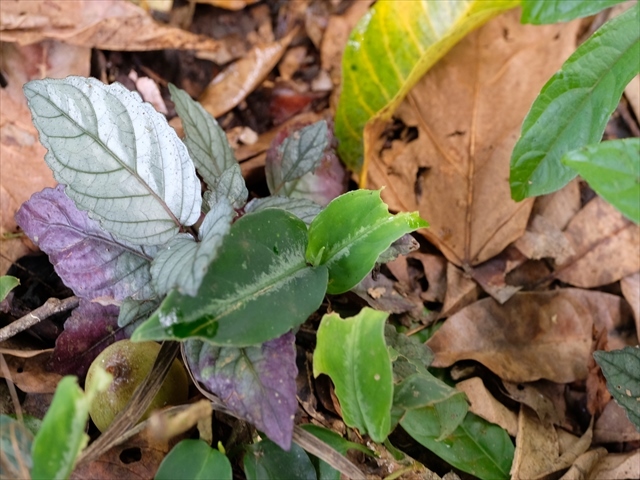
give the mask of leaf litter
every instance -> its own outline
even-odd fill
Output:
[[[510,474],[515,478],[533,478],[561,471],[571,479],[579,467],[591,473],[589,478],[628,478],[637,476],[637,432],[617,403],[598,396],[597,368],[588,361],[598,340],[610,350],[639,344],[639,230],[576,180],[558,192],[518,204],[511,201],[506,185],[508,158],[524,115],[541,86],[574,49],[578,23],[541,27],[521,26],[516,11],[500,16],[465,39],[417,83],[395,114],[405,136],[367,137],[366,151],[376,152],[369,164],[368,188],[386,187],[381,194],[394,211],[419,211],[431,224],[418,250],[368,278],[363,291],[413,333],[440,320],[442,325],[428,343],[436,354],[434,366],[471,365],[478,374],[458,382],[458,389],[466,393],[473,413],[506,429],[515,440],[516,456]],[[306,0],[275,14],[250,1],[205,1],[227,11],[201,4],[193,8],[205,17],[213,12],[231,20],[228,28],[256,28],[240,42],[237,34],[201,35],[197,15],[183,11],[183,25],[193,25],[196,33],[161,22],[162,16],[124,1],[78,2],[72,10],[66,2],[6,2],[2,4],[2,74],[8,85],[0,90],[3,106],[0,124],[2,156],[2,234],[16,231],[13,215],[31,193],[54,185],[21,92],[23,82],[43,76],[91,75],[110,80],[130,77],[128,86],[146,96],[160,94],[170,117],[175,112],[166,87],[171,80],[210,107],[229,136],[235,128],[251,128],[258,141],[234,144],[245,175],[250,174],[252,194],[266,191],[263,165],[269,144],[286,125],[332,117],[340,88],[340,60],[348,32],[365,12],[368,2],[321,2]],[[64,369],[81,375],[89,358],[72,358],[87,341],[100,343],[120,334],[111,307],[82,304],[67,321],[55,350],[31,356],[3,350],[9,371],[2,376],[29,396],[52,392],[61,377],[50,369],[52,360],[66,364]],[[97,461],[79,466],[76,478],[98,478],[118,473],[150,478],[169,449],[143,437],[113,449]],[[327,408],[321,378],[315,380],[302,368],[311,397],[297,413],[296,424],[315,420],[344,434],[339,409]],[[61,349],[81,323],[105,307],[108,313],[94,338],[84,329],[61,358]],[[26,251],[21,239],[1,242],[3,272]],[[588,394],[601,403],[593,426],[576,412],[586,404]],[[53,345],[50,340],[27,334],[24,338],[33,353]],[[234,421],[222,416],[213,436],[225,442]],[[175,52],[158,62],[134,52],[165,49]],[[601,446],[627,441],[620,453],[610,453]],[[363,459],[355,463],[364,471],[381,473]],[[402,467],[383,448],[388,468]],[[363,304],[345,294],[330,301]],[[123,452],[139,449],[141,458],[130,461]],[[299,334],[298,349],[312,350]],[[331,86],[318,89],[325,74]],[[149,77],[152,87],[138,81]]]

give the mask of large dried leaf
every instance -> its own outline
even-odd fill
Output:
[[[627,219],[609,204],[597,196],[585,206],[571,221],[564,232],[575,254],[558,266],[555,274],[556,278],[572,285],[584,288],[592,288],[612,283],[640,270],[640,227]]]
[[[224,44],[213,39],[198,35],[173,27],[163,25],[154,21],[148,12],[126,0],[85,0],[73,1],[55,0],[44,2],[35,2],[27,0],[0,3],[0,40],[26,45],[48,39],[57,40],[74,45],[117,51],[141,51],[171,49],[186,49],[206,52],[211,59],[222,64],[227,62],[232,58]]]
[[[150,263],[156,248],[135,246],[118,240],[101,228],[97,221],[90,219],[87,213],[77,209],[74,203],[65,195],[63,186],[59,186],[54,189],[47,189],[33,195],[20,209],[16,215],[17,222],[29,237],[48,255],[56,271],[63,281],[77,296],[90,300],[100,300],[104,302],[119,302],[130,296],[141,300],[149,298],[155,294],[151,284]]]
[[[465,308],[449,318],[427,343],[435,353],[434,367],[448,367],[458,360],[473,359],[483,364],[503,379],[515,382],[529,382],[544,378],[560,383],[586,379],[588,372],[588,364],[591,353],[593,328],[610,330],[629,319],[621,317],[621,297],[600,292],[575,289],[564,289],[547,292],[516,293],[506,304],[501,305],[491,298],[481,300]]]
[[[296,381],[297,370],[295,359],[294,337],[291,332],[270,341],[263,344],[244,348],[228,347],[219,347],[197,340],[189,340],[185,345],[186,357],[195,378],[204,385],[206,389],[220,397],[231,410],[263,432],[274,442],[284,449],[289,449],[292,437],[295,413],[297,408],[296,393]]]
[[[102,227],[120,238],[139,245],[160,245],[172,238],[183,225],[192,225],[199,219],[201,206],[200,185],[193,163],[184,145],[162,115],[157,112],[137,94],[117,83],[107,86],[94,78],[68,77],[61,80],[47,79],[28,82],[24,88],[35,124],[40,133],[40,141],[48,150],[45,159],[59,182],[67,186],[66,192],[79,208],[90,211],[90,216],[99,220]]]
[[[507,179],[509,174],[509,157],[523,119],[536,95],[548,77],[558,68],[574,49],[577,24],[538,27],[519,25],[519,11],[513,11],[498,17],[467,37],[422,78],[398,109],[396,115],[408,126],[417,128],[418,138],[407,144],[395,141],[390,151],[371,156],[368,187],[375,188],[386,185],[383,196],[392,210],[418,211],[432,222],[432,228],[422,232],[430,241],[440,248],[447,258],[457,265],[476,265],[494,256],[524,232],[531,207],[531,202],[516,203],[511,200]],[[371,129],[371,136],[383,130],[384,124]]]

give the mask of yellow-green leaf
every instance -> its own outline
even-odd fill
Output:
[[[389,0],[380,0],[361,20],[352,33],[344,53],[342,64],[342,91],[336,114],[335,124],[336,134],[339,140],[339,152],[344,162],[352,169],[359,170],[363,167],[363,131],[367,122],[376,119],[388,119],[400,102],[418,80],[464,36],[498,14],[519,4],[521,0],[419,0],[400,2]]]

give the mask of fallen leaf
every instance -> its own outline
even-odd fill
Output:
[[[275,42],[258,45],[242,58],[230,65],[211,81],[199,98],[200,103],[213,117],[218,117],[235,107],[249,95],[264,79],[279,62],[287,47],[298,30],[293,30],[283,38]]]
[[[561,478],[561,480],[586,480],[587,478],[591,478],[588,474],[599,461],[607,455],[607,450],[603,448],[597,448],[581,455],[574,463],[571,467]]]
[[[572,285],[584,288],[592,288],[612,283],[640,270],[640,226],[628,220],[613,207],[599,197],[595,197],[572,219],[564,232],[575,253],[564,263],[557,265],[556,278]]]
[[[620,283],[622,294],[632,308],[636,326],[636,330],[639,342],[640,340],[640,271],[623,278]]]
[[[45,40],[58,40],[69,44],[112,51],[141,51],[171,49],[179,49],[204,51],[219,64],[223,64],[231,60],[232,56],[223,42],[158,23],[143,9],[126,0],[79,0],[72,2],[61,0],[52,0],[44,2],[36,2],[24,0],[0,3],[0,41],[15,42],[23,46]]]
[[[543,216],[539,215],[532,215],[527,229],[523,235],[515,241],[513,245],[529,259],[553,258],[559,264],[566,262],[569,257],[575,253],[567,237],[563,234],[561,230]]]
[[[542,422],[534,412],[526,406],[522,404],[518,420],[518,430],[516,438],[516,446],[514,458],[510,474],[513,480],[525,479],[530,480],[538,478],[544,473],[550,470],[555,460],[559,455],[559,447],[558,438],[555,430],[551,424]]]
[[[532,217],[536,215],[542,216],[559,230],[563,230],[569,222],[581,208],[581,200],[579,180],[575,179],[561,189],[550,194],[540,196],[536,198],[532,212]]]
[[[566,404],[564,396],[564,386],[546,381],[542,380],[534,383],[519,384],[503,381],[502,383],[506,391],[507,396],[514,400],[531,408],[543,422],[565,426]]]
[[[260,0],[195,0],[196,3],[207,4],[217,7],[230,10],[241,10],[247,6],[258,2]]]
[[[478,298],[480,291],[477,283],[463,272],[451,263],[448,263],[446,272],[447,282],[447,287],[443,306],[440,314],[440,318],[445,318],[454,314],[465,307],[474,303]]]
[[[593,444],[618,443],[640,441],[640,433],[634,426],[629,419],[624,409],[615,401],[610,401],[605,407],[601,415],[596,421],[594,428],[594,433]]]
[[[47,352],[30,358],[7,356],[5,358],[9,371],[9,375],[5,376],[4,369],[0,369],[0,378],[6,378],[11,381],[22,391],[26,393],[51,393],[55,392],[56,387],[62,376],[54,373],[48,370],[47,366],[49,362],[52,352],[48,351]]]
[[[480,377],[474,377],[455,384],[457,389],[464,392],[469,400],[470,404],[469,410],[479,416],[492,423],[499,425],[508,432],[510,436],[515,437],[518,429],[518,419],[515,413],[510,410],[497,400],[493,396],[486,388]]]
[[[523,287],[507,284],[506,275],[514,269],[523,264],[527,259],[519,250],[513,246],[509,246],[499,254],[489,260],[474,268],[468,269],[472,278],[477,281],[480,286],[497,301],[502,304],[508,300],[518,291]]]
[[[586,380],[587,410],[591,416],[599,417],[607,404],[609,403],[612,397],[607,388],[607,383],[603,373],[600,367],[591,354],[588,363],[588,375]],[[594,325],[593,332],[594,339],[592,348],[592,352],[600,350],[609,350],[607,330],[597,330]]]
[[[626,480],[627,479],[640,478],[640,451],[639,449],[625,453],[611,453],[599,461],[589,473],[588,479]]]
[[[417,129],[418,138],[410,143],[394,141],[391,148],[378,154],[385,140],[377,140],[387,125],[382,124],[365,133],[365,150],[373,152],[369,164],[367,187],[376,189],[384,185],[383,198],[393,211],[419,211],[422,217],[429,220],[431,227],[420,232],[444,253],[448,260],[457,265],[477,265],[496,255],[524,232],[532,205],[532,200],[516,203],[511,198],[508,182],[510,154],[519,133],[522,121],[535,97],[547,80],[573,51],[578,23],[529,27],[519,23],[520,11],[514,10],[495,18],[460,42],[416,84],[395,114],[404,124]],[[371,139],[376,140],[376,147],[366,146]]]
[[[627,321],[621,315],[621,297],[600,292],[575,289],[565,289],[548,292],[533,292],[517,293],[503,306],[490,298],[481,300],[465,308],[449,318],[427,343],[435,353],[434,367],[447,367],[461,359],[472,359],[481,363],[505,380],[516,382],[529,382],[544,378],[561,384],[587,378],[592,341],[592,328],[611,330]]]
[[[639,76],[634,77],[627,87],[625,89],[625,96],[631,107],[636,116],[636,119],[640,119],[640,74]]]

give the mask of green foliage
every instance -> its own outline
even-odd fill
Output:
[[[296,444],[292,444],[290,451],[285,451],[269,440],[263,440],[258,443],[248,446],[243,461],[244,470],[247,480],[278,480],[282,479],[295,480],[315,480],[317,477],[316,471],[309,457],[303,449]]]
[[[325,265],[329,271],[328,293],[333,294],[343,293],[356,286],[373,268],[379,256],[396,240],[405,234],[428,225],[417,213],[400,213],[396,215],[389,214],[386,204],[380,199],[380,191],[357,190],[343,195],[333,200],[313,221],[309,229],[309,242],[306,252],[307,261],[314,265]]]
[[[467,34],[501,12],[518,5],[519,0],[417,0],[406,2],[384,0],[377,2],[352,31],[342,58],[342,81],[341,94],[336,113],[335,126],[341,159],[351,168],[357,171],[362,167],[363,153],[363,131],[367,123],[377,117],[389,118],[405,96],[423,75],[459,41]]]
[[[607,352],[603,351],[597,351],[593,354],[596,361],[601,368],[607,381],[607,388],[614,398],[625,410],[629,418],[639,432],[640,430],[640,348],[636,347],[626,347],[620,350],[616,350]]]
[[[614,140],[592,145],[569,152],[562,157],[562,162],[576,171],[602,197],[635,223],[640,223],[640,139],[635,138],[620,140]]]
[[[514,148],[511,160],[510,180],[512,196],[516,201],[527,197],[549,193],[562,187],[577,175],[575,170],[561,163],[562,156],[568,152],[600,141],[609,117],[616,107],[626,85],[640,70],[640,7],[637,3],[633,8],[606,23],[595,34],[582,44],[557,73],[544,86],[524,122],[521,136]]]
[[[44,418],[41,426],[33,442],[31,452],[33,464],[31,476],[34,480],[43,479],[65,479],[69,477],[79,454],[87,444],[89,438],[85,431],[86,424],[89,416],[89,407],[94,396],[100,391],[106,390],[112,377],[102,370],[99,377],[94,384],[96,389],[84,393],[77,383],[77,378],[70,376],[65,377],[59,382],[51,404]]]
[[[393,399],[393,376],[391,363],[384,340],[384,325],[387,317],[386,313],[365,308],[356,316],[344,319],[337,314],[328,314],[323,317],[317,333],[317,346],[314,353],[313,364],[314,377],[326,373],[332,380],[335,386],[335,393],[340,402],[344,422],[349,426],[358,428],[362,433],[367,433],[375,442],[383,442],[390,431],[390,411]]]
[[[11,290],[12,290],[20,284],[20,282],[18,278],[11,276],[8,275],[0,277],[0,302],[4,300],[7,296]]]
[[[436,407],[425,407],[420,409],[408,411],[401,422],[402,427],[418,442],[453,466],[484,480],[503,479],[508,479],[514,453],[514,447],[509,436],[505,430],[496,425],[492,424],[469,412],[460,425],[450,434],[445,438],[439,440],[442,422],[446,422],[445,416],[447,412],[441,411]]]
[[[0,418],[0,451],[3,457],[0,463],[0,478],[27,478],[32,465],[31,451],[33,439],[33,435],[25,426],[15,419],[1,413]]]
[[[230,462],[224,454],[217,450],[212,448],[202,440],[186,439],[177,444],[162,461],[155,476],[155,480],[172,480],[176,479],[191,480],[207,480],[211,479],[222,480],[232,480],[232,470]]]
[[[604,9],[622,2],[626,0],[522,0],[522,23],[537,24],[536,25],[563,22],[595,14]]]

